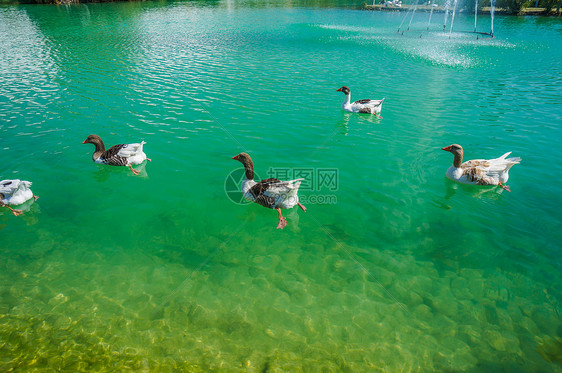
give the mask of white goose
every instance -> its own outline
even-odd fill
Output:
[[[11,210],[14,215],[17,216],[21,214],[23,210],[13,209],[8,205],[20,205],[32,198],[36,201],[39,197],[34,195],[30,188],[32,183],[28,181],[24,181],[17,179],[12,180],[4,180],[0,181],[0,207],[6,207]]]
[[[472,160],[463,163],[463,148],[456,143],[441,149],[450,152],[454,155],[453,165],[448,169],[446,175],[450,179],[465,184],[488,185],[497,185],[510,192],[510,188],[504,184],[508,181],[509,177],[508,173],[511,167],[521,161],[521,157],[506,158],[511,152],[506,153],[499,158],[487,160],[482,159]]]
[[[95,145],[95,150],[92,157],[95,163],[117,166],[127,166],[136,176],[141,172],[135,169],[131,166],[140,164],[145,160],[151,161],[143,151],[143,146],[146,142],[127,144],[121,144],[115,145],[106,150],[103,142],[99,136],[92,134],[82,143],[91,143]]]
[[[252,160],[249,154],[243,152],[232,158],[239,161],[244,165],[245,171],[245,177],[242,183],[241,189],[245,198],[261,205],[265,207],[277,210],[279,222],[276,229],[283,229],[287,224],[286,219],[282,216],[281,209],[289,209],[297,205],[304,211],[307,209],[299,202],[298,191],[303,178],[287,181],[281,181],[275,178],[270,178],[257,182],[254,179],[254,169]]]
[[[345,99],[341,106],[342,110],[355,113],[361,113],[374,114],[381,118],[379,115],[382,109],[382,105],[384,98],[380,100],[376,100],[366,99],[359,100],[352,103],[350,101],[350,87],[344,86],[336,90],[345,93]]]

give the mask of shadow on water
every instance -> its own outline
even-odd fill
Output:
[[[114,175],[119,175],[119,177],[125,176],[147,178],[148,174],[146,170],[146,166],[149,161],[145,161],[139,165],[132,167],[141,173],[138,175],[134,175],[128,167],[114,166],[106,165],[102,165],[96,164],[97,170],[93,172],[93,176],[96,181],[100,183],[106,182]]]
[[[496,186],[484,186],[463,184],[454,182],[444,177],[445,193],[443,199],[433,199],[434,206],[448,210],[452,208],[450,205],[445,202],[454,198],[459,191],[463,193],[471,195],[473,198],[493,200],[499,200],[505,190]]]

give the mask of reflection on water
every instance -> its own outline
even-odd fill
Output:
[[[105,165],[95,164],[92,168],[97,170],[92,173],[93,177],[96,181],[101,183],[106,182],[110,180],[110,178],[115,177],[115,181],[127,176],[133,177],[137,177],[146,178],[149,176],[146,170],[146,166],[149,161],[145,161],[138,165],[134,166],[134,169],[140,172],[138,175],[133,174],[128,167],[121,167]]]

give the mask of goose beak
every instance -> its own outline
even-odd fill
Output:
[[[87,143],[87,140],[85,140],[84,139],[83,144]]]
[[[442,150],[446,151],[450,151],[451,150],[451,146],[447,146],[447,147],[442,148]]]
[[[239,155],[235,155],[237,156],[232,157],[232,159],[237,160],[239,160]]]
[[[341,88],[340,88],[335,91],[340,91],[341,93]]]

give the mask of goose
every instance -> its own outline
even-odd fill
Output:
[[[82,144],[91,143],[95,145],[95,150],[92,157],[94,162],[100,164],[104,164],[116,166],[127,166],[136,176],[141,172],[134,169],[131,165],[136,165],[141,163],[145,160],[151,161],[143,151],[143,146],[146,142],[127,144],[122,144],[114,145],[106,151],[102,139],[97,135],[91,134]]]
[[[480,159],[467,161],[463,163],[463,148],[457,144],[453,144],[441,149],[449,152],[454,155],[454,160],[453,165],[447,170],[446,175],[451,180],[466,184],[487,185],[497,185],[510,192],[510,188],[505,184],[508,180],[509,176],[508,172],[513,165],[517,164],[521,161],[521,157],[506,158],[512,152],[508,152],[498,158],[488,160]]]
[[[378,116],[376,117],[383,118],[378,115],[381,111],[384,98],[380,100],[376,100],[366,99],[359,100],[352,103],[350,101],[350,88],[346,86],[343,86],[336,90],[345,93],[345,99],[341,106],[342,110],[355,113],[361,113],[374,114]]]
[[[297,205],[306,213],[306,208],[299,202],[298,191],[303,178],[287,181],[281,181],[275,178],[270,178],[257,182],[254,179],[254,169],[253,162],[249,154],[243,152],[231,158],[237,160],[243,164],[245,169],[245,177],[242,182],[241,191],[246,199],[268,208],[277,210],[279,223],[278,221],[277,229],[283,229],[287,224],[286,219],[282,216],[281,209],[289,209]]]
[[[6,207],[12,211],[15,216],[22,214],[22,210],[14,209],[8,205],[20,205],[32,198],[36,201],[39,197],[34,195],[30,188],[32,184],[31,182],[17,179],[5,180],[0,181],[0,207]]]

